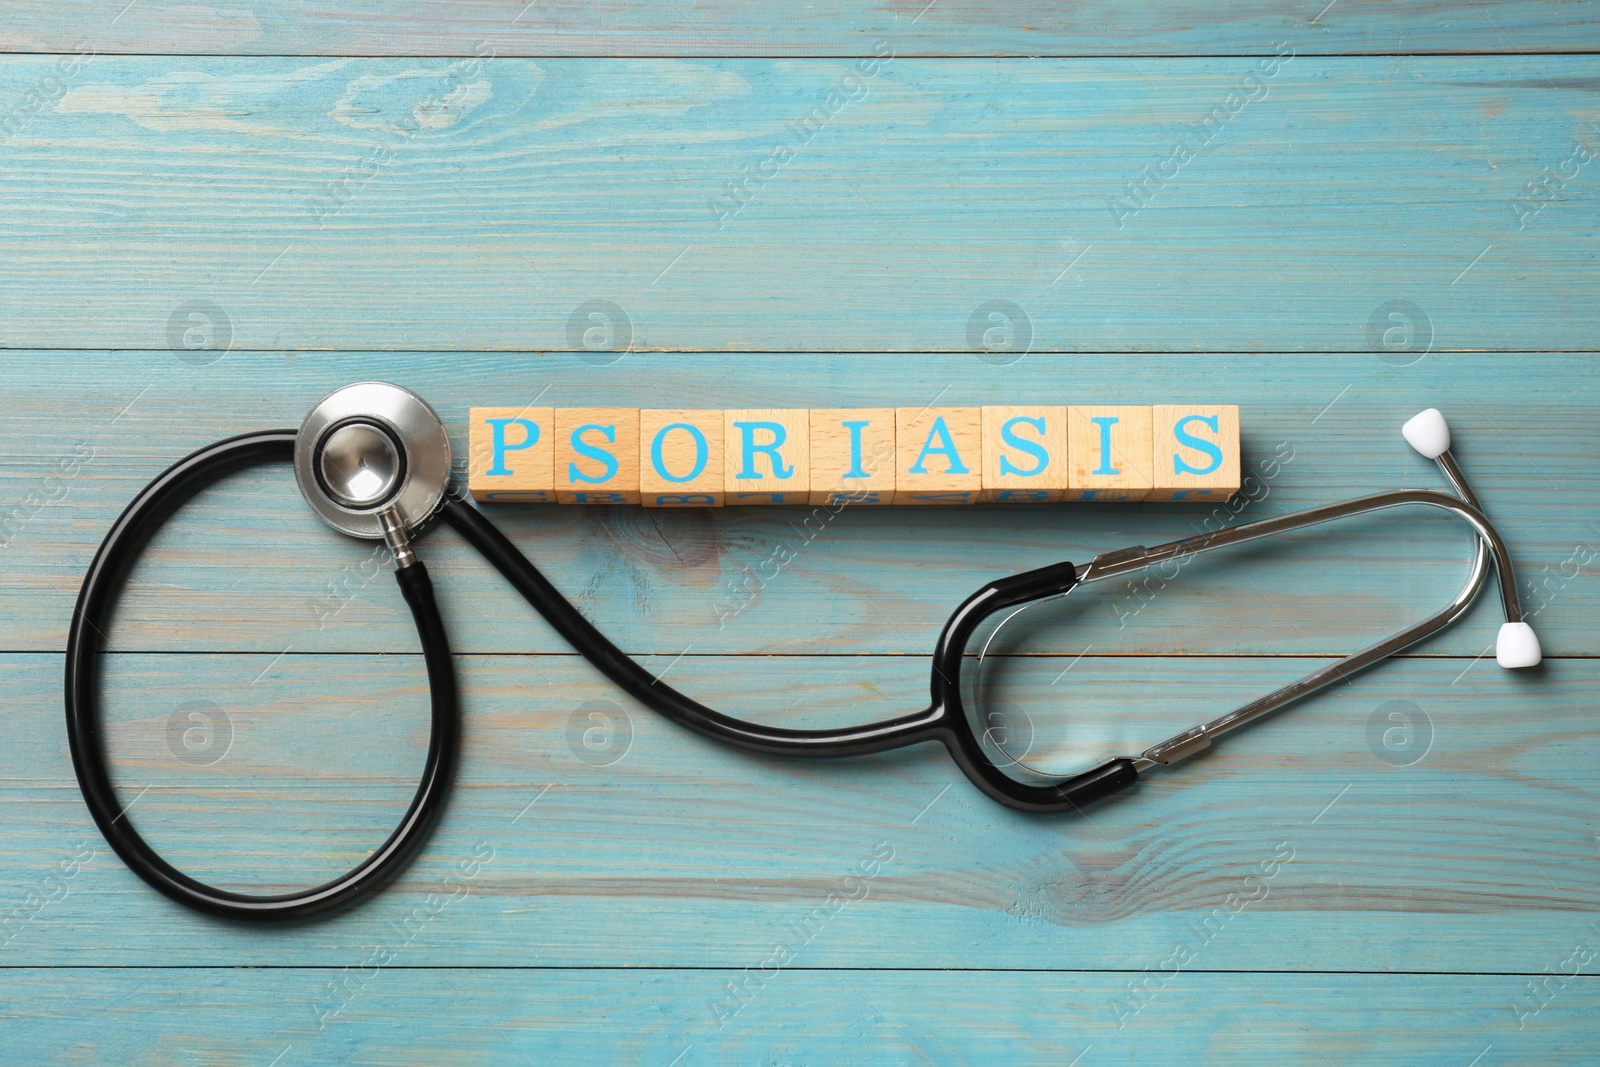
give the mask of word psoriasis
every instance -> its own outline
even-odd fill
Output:
[[[649,507],[851,503],[912,505],[1126,501],[1216,502],[1232,496],[1240,487],[1239,412],[1232,404],[1172,404],[1147,406],[1013,406],[841,409],[670,410],[618,408],[473,407],[469,430],[469,488],[475,500],[487,502],[643,505]]]

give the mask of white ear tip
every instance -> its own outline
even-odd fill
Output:
[[[1501,667],[1511,669],[1535,666],[1541,662],[1542,650],[1537,636],[1529,624],[1525,622],[1508,622],[1501,625],[1496,644],[1496,659]]]
[[[1429,408],[1419,413],[1406,422],[1402,428],[1403,435],[1413,448],[1426,458],[1433,459],[1449,450],[1451,444],[1449,427],[1441,412],[1435,408]]]

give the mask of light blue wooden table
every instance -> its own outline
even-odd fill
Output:
[[[1600,1059],[1600,429],[1600,4],[1531,2],[1227,4],[926,0],[308,3],[10,0],[0,28],[0,597],[0,1063],[24,1065],[1011,1064],[1593,1064]],[[686,736],[607,686],[448,530],[426,539],[464,686],[465,743],[457,792],[437,835],[394,886],[354,911],[291,929],[240,928],[182,911],[129,874],[95,832],[70,773],[60,703],[61,652],[78,580],[113,517],[164,464],[222,435],[296,422],[324,391],[366,377],[416,388],[460,431],[472,403],[804,406],[1217,399],[1242,405],[1246,464],[1261,484],[1235,522],[1439,477],[1398,438],[1402,420],[1430,404],[1451,416],[1463,465],[1510,542],[1548,661],[1514,676],[1485,659],[1499,616],[1487,602],[1450,632],[1078,817],[1029,817],[989,803],[929,749],[824,766],[756,761]],[[139,828],[184,870],[241,889],[303,887],[348,868],[385,835],[410,795],[425,743],[425,692],[410,619],[368,546],[335,538],[302,507],[287,470],[257,470],[205,494],[156,540],[122,601],[105,672],[115,777]],[[809,537],[793,511],[500,510],[505,529],[623,647],[711,705],[772,723],[834,725],[922,706],[926,655],[949,608],[996,574],[1190,532],[1208,511],[1158,506],[852,510]],[[1471,542],[1436,516],[1365,519],[1064,602],[1011,664],[1005,709],[1039,761],[1066,769],[1093,747],[1138,748],[1292,678],[1445,602],[1463,577]],[[968,329],[975,310],[1002,301],[1012,346],[986,351]],[[761,564],[783,545],[797,556],[773,578]]]

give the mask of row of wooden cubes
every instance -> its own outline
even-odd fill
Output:
[[[1231,496],[1240,485],[1239,413],[1234,405],[1169,404],[1148,406],[1014,406],[839,409],[668,410],[620,408],[483,407],[470,409],[469,489],[477,501],[583,504],[640,504],[651,507],[853,503],[916,505],[1082,501],[1217,501]]]

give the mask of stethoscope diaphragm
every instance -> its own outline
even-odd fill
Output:
[[[437,511],[447,490],[451,471],[450,443],[442,421],[426,401],[403,387],[381,382],[362,382],[343,387],[323,397],[302,423],[295,440],[294,463],[298,487],[316,514],[337,531],[359,538],[378,539],[385,537],[383,514],[390,512],[408,531],[419,528]]]

